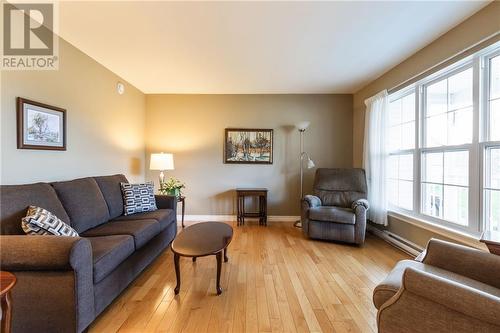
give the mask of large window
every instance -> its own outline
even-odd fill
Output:
[[[500,230],[500,45],[497,44],[424,79],[405,89],[391,94],[388,115],[388,139],[387,146],[389,151],[387,181],[388,199],[392,209],[426,220],[477,235],[484,229]]]

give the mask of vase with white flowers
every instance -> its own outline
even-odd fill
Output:
[[[160,186],[159,190],[160,194],[176,196],[176,197],[180,197],[182,195],[182,191],[185,187],[184,183],[175,178],[171,177],[166,181],[161,183]]]

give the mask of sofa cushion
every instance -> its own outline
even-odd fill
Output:
[[[130,255],[134,252],[134,241],[132,236],[128,235],[114,235],[110,236],[90,237],[86,238],[91,242],[93,261],[93,274],[94,284],[98,283],[109,274]]]
[[[123,182],[128,182],[125,176],[121,174],[116,175],[95,177],[94,178],[98,185],[103,195],[108,207],[110,218],[110,220],[123,214],[124,210],[123,199],[120,183]]]
[[[355,215],[352,209],[346,208],[327,206],[320,206],[318,207],[314,207],[309,209],[309,218],[312,220],[331,222],[341,223],[348,224],[355,224]]]
[[[159,222],[153,219],[145,219],[143,220],[111,221],[86,231],[82,235],[85,237],[106,236],[111,235],[129,235],[134,238],[135,248],[138,249],[145,245],[150,240],[160,232],[160,226]]]
[[[103,223],[109,220],[109,211],[105,200],[96,182],[93,178],[82,178],[74,180],[61,182],[54,182],[52,185],[56,191],[58,196],[67,212],[71,220],[71,225],[76,231],[80,233]]]
[[[409,267],[419,270],[453,281],[498,297],[500,297],[500,290],[494,287],[458,274],[453,273],[436,267],[412,260],[403,260],[398,263],[384,280],[374,289],[373,296],[373,302],[377,309],[378,309],[388,300],[397,293],[401,286],[403,273]]]
[[[70,224],[70,219],[56,193],[54,189],[48,183],[34,183],[36,184],[18,185],[4,185],[0,186],[0,234],[24,235],[21,225],[21,220],[26,214],[27,210],[30,205],[40,206],[48,210],[54,214],[65,223]]]
[[[140,220],[147,219],[154,219],[160,223],[160,229],[163,230],[167,228],[170,224],[174,222],[176,218],[174,210],[170,209],[159,209],[155,211],[139,213],[131,215],[123,215],[116,218],[112,221]]]
[[[79,237],[78,233],[66,223],[61,220],[55,215],[48,211],[40,207],[30,206],[26,216],[22,220],[22,227],[25,233],[29,235],[50,235],[74,237]]]

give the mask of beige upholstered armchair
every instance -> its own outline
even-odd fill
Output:
[[[422,262],[407,260],[400,261],[384,281],[377,286],[373,293],[373,301],[378,311],[378,316],[377,320],[379,332],[423,332],[500,332],[500,257],[475,249],[435,239],[431,239],[428,244],[425,255]]]

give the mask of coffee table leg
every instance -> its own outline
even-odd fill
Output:
[[[220,252],[216,253],[217,267],[217,274],[216,285],[217,295],[220,295],[222,292],[222,290],[220,286],[220,282],[222,263],[222,251],[218,251]]]
[[[177,283],[175,288],[174,291],[176,295],[179,293],[180,289],[180,283],[181,285],[180,276],[180,272],[179,261],[180,257],[178,254],[174,253],[174,261],[176,276]]]
[[[227,252],[227,248],[228,247],[224,248],[224,262],[228,262]]]

